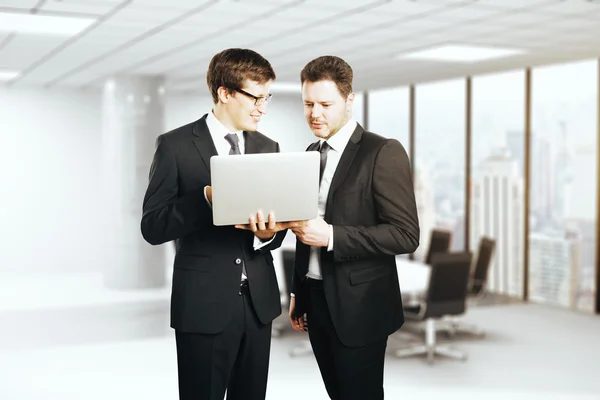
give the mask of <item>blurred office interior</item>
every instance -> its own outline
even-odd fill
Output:
[[[212,108],[204,77],[211,56],[227,47],[253,48],[272,62],[278,77],[268,115],[261,121],[260,130],[280,143],[283,152],[302,151],[314,140],[303,116],[298,72],[314,57],[331,53],[347,60],[355,71],[355,119],[369,130],[401,141],[411,158],[421,226],[421,246],[415,254],[396,257],[408,322],[388,342],[385,377],[387,399],[461,399],[470,393],[483,399],[599,399],[600,267],[599,187],[600,157],[600,0],[213,0],[0,0],[0,169],[2,177],[0,219],[0,398],[8,400],[53,399],[177,399],[175,344],[168,317],[173,251],[171,243],[153,247],[143,241],[139,229],[141,206],[157,135],[200,118]],[[292,331],[287,320],[288,284],[294,237],[289,232],[283,247],[274,253],[284,313],[274,322],[268,399],[327,398],[307,337]],[[445,265],[435,253],[471,253],[469,265]],[[464,280],[444,273],[445,268],[469,269]]]

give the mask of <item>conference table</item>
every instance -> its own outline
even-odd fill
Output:
[[[405,305],[413,305],[424,297],[428,287],[431,270],[430,266],[420,261],[410,260],[404,256],[396,256],[396,263],[399,282],[403,303]]]

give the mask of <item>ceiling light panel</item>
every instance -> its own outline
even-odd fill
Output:
[[[94,18],[87,18],[52,16],[33,14],[0,12],[0,31],[9,32],[15,32],[27,34],[36,34],[66,36],[71,36],[79,33],[87,28],[96,21]]]
[[[399,55],[399,59],[412,59],[438,61],[463,62],[476,62],[506,57],[524,53],[522,50],[496,47],[489,47],[469,45],[463,45],[459,44],[453,45],[449,44],[438,47],[423,49],[412,53]]]
[[[14,79],[20,76],[21,72],[17,70],[1,69],[0,70],[0,81],[9,81]]]

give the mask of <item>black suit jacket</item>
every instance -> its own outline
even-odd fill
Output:
[[[206,115],[197,121],[181,127],[158,137],[156,150],[150,172],[149,184],[144,198],[141,225],[142,234],[146,241],[154,245],[176,240],[176,254],[174,264],[171,303],[171,326],[179,331],[210,334],[222,331],[231,318],[233,307],[237,304],[242,270],[241,259],[245,264],[252,301],[259,320],[264,323],[270,322],[281,313],[280,295],[270,251],[280,246],[286,231],[278,233],[271,243],[258,251],[254,251],[254,233],[232,227],[218,227],[213,225],[212,212],[204,197],[204,187],[211,184],[210,175],[210,157],[218,154],[207,126]],[[246,153],[280,152],[278,143],[257,132],[244,132]]]
[[[410,164],[406,151],[398,141],[382,137],[364,130],[359,124],[345,148],[332,180],[326,206],[325,221],[333,226],[333,252],[327,252],[325,247],[321,249],[321,265],[324,290],[328,306],[338,337],[345,346],[358,347],[384,338],[401,327],[404,321],[403,310],[395,261],[395,255],[415,252],[419,243],[419,226]],[[310,247],[297,240],[295,266],[292,289],[296,297],[296,314],[303,314],[307,308],[307,290],[305,276],[308,271]],[[318,142],[311,145],[307,150],[318,150]]]

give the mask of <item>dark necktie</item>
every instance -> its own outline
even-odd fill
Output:
[[[327,153],[331,148],[328,142],[324,141],[321,146],[320,149],[320,171],[319,182],[321,182],[326,164],[327,160]]]
[[[239,139],[236,133],[230,133],[226,135],[225,134],[225,138],[231,146],[230,150],[229,155],[241,155],[241,152],[239,146]],[[247,278],[247,271],[246,273],[245,263],[242,263],[242,272]]]
[[[225,139],[228,141],[231,146],[231,148],[229,154],[232,155],[241,155],[240,149],[239,146],[239,139],[236,133],[230,133],[226,135],[225,134]]]

